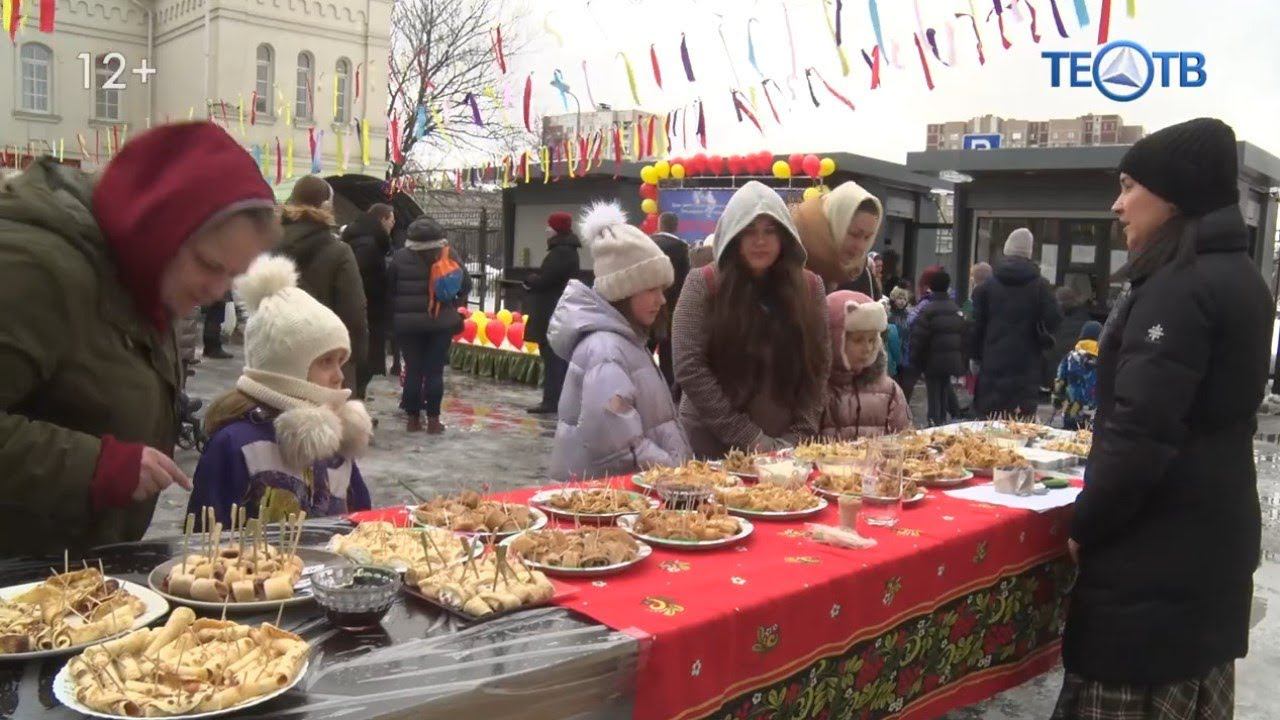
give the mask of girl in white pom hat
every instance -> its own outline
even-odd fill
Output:
[[[295,263],[282,256],[262,256],[236,284],[236,291],[250,309],[245,335],[246,365],[234,388],[211,403],[204,420],[210,439],[196,469],[188,510],[202,518],[202,507],[213,507],[219,521],[229,527],[231,504],[246,507],[249,516],[276,522],[301,509],[311,517],[340,514],[370,508],[370,495],[354,461],[369,445],[373,423],[362,403],[349,400],[350,391],[343,388],[343,365],[351,355],[349,333],[337,315],[298,287]]]
[[[631,473],[652,466],[678,466],[692,455],[669,390],[646,345],[656,324],[664,320],[665,289],[674,282],[673,265],[653,240],[640,229],[628,224],[621,208],[614,203],[597,203],[581,218],[580,235],[591,251],[595,281],[591,289],[575,280],[569,282],[550,320],[548,338],[554,353],[570,362],[558,409],[559,420],[551,462],[551,476],[558,480],[602,478]]]

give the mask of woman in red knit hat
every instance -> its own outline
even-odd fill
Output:
[[[176,402],[181,384],[173,322],[226,294],[232,280],[279,236],[273,194],[251,157],[224,131],[211,123],[180,123],[149,130],[126,144],[94,182],[89,176],[45,156],[0,189],[0,310],[6,317],[0,331],[0,491],[0,555],[49,553],[141,538],[152,517],[157,494],[173,483],[190,490],[190,481],[171,459],[177,429]]]
[[[572,227],[573,216],[566,212],[554,212],[547,217],[547,250],[538,272],[530,276],[524,283],[533,301],[526,332],[527,339],[538,344],[544,367],[543,396],[539,404],[528,409],[531,414],[556,414],[569,360],[557,356],[547,343],[547,331],[551,316],[568,282],[577,277],[580,270],[579,250],[581,244]]]

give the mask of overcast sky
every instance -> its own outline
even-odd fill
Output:
[[[1126,16],[1126,0],[1114,0],[1110,38],[1135,40],[1152,51],[1195,50],[1206,55],[1207,85],[1194,89],[1155,87],[1143,97],[1128,103],[1111,102],[1092,88],[1050,88],[1050,63],[1039,55],[1044,50],[1096,50],[1101,0],[1084,0],[1092,21],[1083,29],[1076,15],[1076,0],[1056,0],[1070,38],[1062,40],[1054,25],[1049,0],[1018,0],[1019,11],[1004,14],[1011,49],[1003,50],[995,18],[986,19],[992,0],[877,0],[884,42],[891,49],[897,41],[899,68],[883,63],[880,89],[870,91],[870,71],[860,51],[876,45],[867,0],[843,0],[842,34],[850,72],[845,77],[823,14],[823,0],[786,0],[797,61],[794,81],[783,0],[524,0],[524,16],[506,21],[507,32],[523,32],[530,49],[513,62],[503,87],[512,119],[519,123],[520,99],[527,73],[534,71],[533,116],[563,112],[559,93],[549,85],[556,67],[585,107],[589,98],[581,64],[586,60],[592,97],[617,108],[635,108],[620,51],[632,61],[641,108],[663,114],[700,98],[705,101],[710,150],[725,154],[764,149],[783,152],[848,151],[903,163],[906,152],[924,149],[926,124],[990,113],[1026,119],[1072,117],[1088,113],[1116,113],[1151,130],[1198,115],[1216,115],[1234,126],[1239,137],[1280,155],[1274,129],[1280,116],[1280,2],[1261,0],[1136,0],[1136,17]],[[935,28],[943,59],[949,56],[947,23],[952,25],[955,65],[946,68],[924,44],[936,89],[927,90],[913,39],[919,6],[923,28]],[[755,85],[763,136],[747,120],[738,123],[730,99],[730,87]],[[814,109],[803,74],[810,65],[858,108],[851,112],[813,78],[820,108]],[[977,8],[987,63],[979,65],[969,19],[953,17],[972,5]],[[782,91],[769,87],[782,119],[775,124],[760,88],[761,74],[780,83]],[[686,33],[696,82],[687,82],[680,61],[680,33]],[[650,43],[655,43],[665,88],[655,85],[649,55]],[[1029,3],[1037,9],[1040,44],[1031,41]],[[749,61],[747,28],[751,25],[759,74]],[[695,144],[691,115],[688,140]]]

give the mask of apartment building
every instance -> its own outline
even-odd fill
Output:
[[[1002,148],[1051,147],[1071,147],[1131,144],[1145,135],[1142,127],[1125,125],[1120,115],[1090,115],[1074,118],[1051,119],[1042,121],[1016,119],[985,115],[966,121],[955,121],[928,125],[926,133],[926,150],[963,150],[963,137],[968,134],[1000,134]]]
[[[624,157],[633,160],[655,159],[653,153],[642,157],[636,157],[635,132],[647,132],[650,119],[655,119],[655,147],[657,146],[656,133],[662,133],[663,118],[652,113],[636,110],[617,111],[606,109],[579,113],[569,113],[544,117],[542,125],[542,144],[551,147],[557,146],[567,139],[592,136],[597,132],[604,132],[604,142],[601,153],[603,157],[612,158],[615,152],[613,131],[616,125],[621,125],[621,137]]]

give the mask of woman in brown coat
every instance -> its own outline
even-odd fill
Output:
[[[683,393],[679,412],[695,455],[705,458],[723,457],[730,449],[776,450],[817,434],[831,360],[826,323],[826,304],[821,279],[804,269],[805,253],[784,203],[774,191],[759,182],[749,182],[733,195],[718,223],[715,235],[715,262],[689,273],[674,314],[673,348],[677,381]]]
[[[878,301],[882,296],[882,288],[872,269],[869,254],[879,232],[884,214],[880,200],[856,183],[848,180],[826,195],[804,201],[793,210],[793,217],[800,241],[807,255],[806,267],[821,277],[826,284],[827,291],[848,290],[862,293]]]

